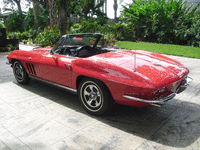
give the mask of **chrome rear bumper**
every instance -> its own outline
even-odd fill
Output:
[[[7,65],[10,65],[10,63],[8,59],[6,62]]]
[[[164,98],[156,100],[147,100],[134,97],[126,95],[123,95],[123,97],[133,100],[147,103],[156,103],[157,104],[162,103],[171,99],[174,97],[175,97],[176,93],[173,93],[168,96]]]
[[[193,79],[189,77],[186,77],[185,81],[183,83],[177,91],[176,93],[173,93],[169,95],[166,97],[160,99],[154,100],[147,100],[134,97],[133,96],[123,95],[123,97],[133,100],[147,103],[154,104],[162,104],[162,103],[167,101],[170,100],[176,96],[176,94],[178,94],[185,90],[187,87],[188,86],[192,83]]]
[[[186,77],[185,81],[184,82],[177,91],[176,93],[178,94],[182,92],[192,83],[193,79],[190,77]]]

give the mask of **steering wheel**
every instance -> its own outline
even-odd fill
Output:
[[[90,45],[87,45],[79,47],[75,50],[77,50],[77,56],[80,57],[88,57],[93,55],[93,53],[92,49],[93,51],[92,47],[88,46]]]
[[[71,52],[69,48],[65,48],[63,51],[63,55],[71,55]]]

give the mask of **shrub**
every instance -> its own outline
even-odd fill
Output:
[[[100,32],[106,35],[109,34],[113,36],[113,38],[115,38],[117,40],[124,40],[135,41],[135,33],[134,26],[130,23],[123,23],[117,22],[119,23],[112,23],[104,25],[104,27],[102,27],[102,32]]]
[[[0,52],[10,52],[17,49],[18,47],[19,46],[14,46],[10,44],[9,44],[4,47],[0,47]]]
[[[27,12],[25,17],[23,21],[24,27],[25,30],[29,30],[29,28],[33,28],[34,26],[34,17],[33,8],[29,8],[28,12]]]
[[[56,26],[49,26],[45,28],[43,32],[39,33],[36,37],[34,41],[34,43],[39,44],[41,46],[54,46],[56,43],[60,38],[60,31],[58,27]]]
[[[126,19],[134,25],[136,33],[136,39],[140,39],[144,41],[155,42],[169,43],[180,44],[184,45],[185,44],[196,46],[198,42],[194,42],[199,40],[199,28],[198,30],[199,22],[199,15],[195,14],[196,9],[200,6],[200,2],[193,10],[190,10],[192,6],[187,7],[187,2],[183,3],[182,0],[177,1],[175,0],[149,0],[146,2],[143,0],[135,0],[132,4],[127,7],[123,6],[124,10],[123,11],[124,18],[121,19]]]
[[[23,25],[23,21],[25,17],[24,13],[17,11],[13,11],[13,13],[8,16],[7,21],[6,28],[10,31],[20,31],[20,32],[24,31],[24,29],[22,25]]]
[[[105,35],[105,37],[108,41],[115,40],[130,40],[135,41],[135,35],[134,26],[130,23],[108,23],[103,25],[103,26],[96,21],[94,20],[90,20],[88,21],[83,21],[83,22],[79,24],[75,24],[70,28],[71,29],[67,32],[71,34],[76,33],[101,33]],[[113,42],[108,42],[111,43]]]
[[[26,31],[25,31],[21,33],[21,40],[25,40],[23,39],[27,40],[28,38],[28,34],[30,34]]]
[[[5,27],[5,24],[4,26],[3,22],[0,21],[0,29]]]
[[[71,27],[69,33],[94,33],[99,31],[102,26],[95,21],[93,20],[89,20],[87,21],[83,21],[79,24],[75,24],[72,26]]]

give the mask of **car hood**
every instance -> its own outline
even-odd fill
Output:
[[[189,71],[189,70],[183,66],[183,65],[176,61],[159,54],[156,53],[139,50],[136,51],[130,50],[126,51],[122,51],[110,52],[94,56],[93,58],[98,60],[99,59],[103,60],[105,63],[115,65],[113,66],[119,67],[121,68],[121,72],[128,71],[129,71],[131,77],[134,74],[136,74],[144,79],[150,83],[154,86],[159,85],[165,85],[176,81],[180,79],[190,72]]]

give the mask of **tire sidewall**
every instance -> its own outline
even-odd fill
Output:
[[[22,64],[18,61],[15,61],[13,67],[13,71],[15,78],[16,79],[18,83],[24,84],[28,84],[30,80],[26,71]],[[19,64],[22,68],[22,75],[23,73],[22,78],[21,80],[17,77],[16,72],[16,65]]]
[[[79,85],[78,92],[79,99],[83,106],[85,110],[91,114],[96,115],[102,115],[104,114],[109,110],[108,105],[108,96],[105,91],[105,87],[101,81],[94,79],[90,78],[86,78],[84,79],[83,79]],[[90,107],[89,106],[84,98],[83,93],[84,90],[87,85],[95,85],[98,89],[101,95],[101,103],[97,110],[96,108],[95,110]]]

